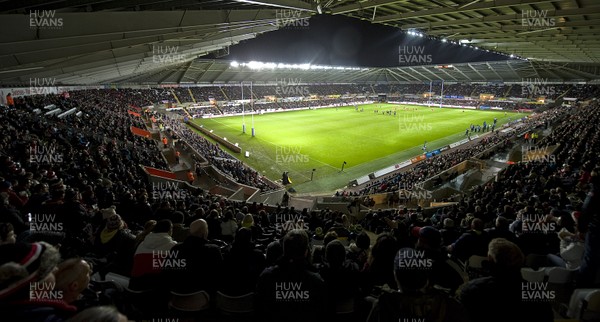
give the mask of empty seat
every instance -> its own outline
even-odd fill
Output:
[[[254,299],[255,297],[253,292],[244,295],[238,296],[230,296],[218,291],[216,298],[216,307],[222,314],[226,315],[241,316],[246,316],[254,314]]]
[[[572,283],[576,275],[578,268],[569,269],[561,267],[551,267],[546,270],[548,278],[548,283],[561,284],[565,284]]]
[[[535,270],[531,268],[527,267],[525,267],[521,269],[521,274],[523,279],[529,282],[541,282],[545,281],[546,275],[546,270],[543,268],[538,269],[540,270]]]
[[[188,312],[198,312],[206,310],[210,307],[210,297],[207,292],[202,290],[192,293],[184,294],[178,293],[171,291],[171,299],[168,304],[169,308],[173,309],[177,311]]]
[[[582,307],[579,318],[582,322],[600,321],[600,289],[596,289],[588,294],[586,296],[582,302]]]
[[[574,288],[574,282],[576,274],[579,269],[569,269],[561,267],[553,267],[546,270],[547,279],[548,285],[548,289],[555,292],[555,300],[553,303],[555,310],[559,309],[561,304],[568,304],[570,298],[573,292]]]
[[[579,288],[574,290],[570,298],[567,310],[564,315],[568,318],[579,318],[584,309],[583,308],[583,303],[587,296],[592,293],[600,289],[583,288]]]

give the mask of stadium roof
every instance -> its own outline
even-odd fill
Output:
[[[430,36],[465,42],[479,47],[503,52],[534,60],[565,62],[600,62],[600,2],[596,0],[410,0],[383,0],[363,1],[350,0],[346,1],[327,1],[327,10],[334,14],[342,14],[400,28],[407,31],[414,30]]]
[[[442,78],[447,81],[517,81],[526,75],[563,81],[586,81],[598,78],[600,62],[600,3],[596,0],[417,0],[405,1],[375,0],[371,1],[295,0],[251,0],[203,1],[129,0],[105,1],[93,0],[40,2],[36,0],[4,1],[2,8],[0,42],[0,84],[7,86],[27,84],[31,78],[51,77],[59,84],[226,82],[273,77],[268,72],[263,76],[230,68],[228,62],[201,60],[201,56],[212,53],[217,57],[226,56],[229,46],[279,28],[278,15],[282,9],[298,10],[295,18],[304,18],[321,13],[341,14],[389,25],[443,39],[467,42],[474,45],[530,58],[533,62],[501,62],[458,64],[457,70],[437,70],[431,67],[374,68],[356,71],[298,71],[305,82],[398,81],[424,81]],[[531,17],[533,24],[523,26],[522,13]]]
[[[220,60],[196,60],[191,65],[185,64],[172,68],[166,68],[151,74],[146,74],[114,80],[118,82],[136,84],[171,84],[176,83],[187,84],[234,83],[247,82],[275,84],[282,79],[292,79],[294,83],[407,83],[436,81],[461,82],[522,82],[528,79],[539,79],[548,82],[589,82],[593,80],[600,80],[600,67],[588,64],[546,63],[514,60],[443,65],[435,65],[407,66],[391,68],[373,68],[333,67],[302,65],[247,63],[243,66],[239,63]]]

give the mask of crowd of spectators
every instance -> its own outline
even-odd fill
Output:
[[[174,118],[169,115],[160,115],[156,114],[156,117],[159,122],[164,124],[165,128],[174,132],[174,139],[181,139],[187,143],[198,153],[206,159],[219,170],[233,178],[237,182],[259,188],[264,191],[269,191],[275,188],[264,181],[259,173],[233,157],[229,154],[223,151],[217,143],[212,143],[205,138],[193,132],[190,128],[185,125],[180,118]]]
[[[577,281],[579,287],[593,287],[598,268],[597,244],[600,226],[598,202],[600,135],[596,128],[600,118],[598,103],[560,111],[552,110],[529,121],[531,127],[553,122],[552,133],[541,140],[540,145],[559,145],[554,159],[510,165],[495,181],[475,188],[455,205],[425,217],[423,210],[402,209],[371,211],[358,223],[348,214],[331,210],[299,211],[291,207],[239,203],[198,190],[180,200],[152,198],[152,188],[138,164],[167,168],[156,143],[128,132],[129,125],[144,127],[143,119],[129,113],[127,104],[117,104],[120,90],[105,96],[100,92],[72,93],[69,99],[55,97],[25,98],[14,108],[0,110],[0,152],[0,307],[6,320],[47,321],[89,321],[170,317],[168,306],[170,292],[184,293],[205,290],[213,300],[219,292],[235,297],[255,291],[256,321],[331,321],[339,307],[352,303],[354,321],[396,321],[419,318],[441,321],[553,321],[550,303],[525,301],[520,294],[523,281],[519,273],[528,254],[560,255],[559,228],[585,240]],[[129,288],[153,294],[142,306],[135,307],[116,284],[91,280],[93,275],[106,276],[110,271],[130,278]],[[73,106],[75,100],[83,115],[63,118],[39,116],[32,111],[48,103]],[[481,277],[465,276],[462,268],[456,266],[475,254],[489,257],[489,265]],[[439,155],[416,175],[414,182],[458,162]],[[537,216],[557,227],[542,234],[526,233],[523,225]],[[217,146],[200,141],[198,147],[208,157],[228,159]],[[31,155],[43,151],[62,156],[58,162],[33,162]],[[176,120],[161,120],[183,138],[185,134]],[[406,264],[422,255],[429,269]],[[457,159],[463,159],[486,148],[475,148],[473,152],[457,151]],[[506,138],[498,134],[480,145],[503,142]],[[175,269],[171,264],[181,261],[187,263]]]
[[[408,170],[399,172],[371,181],[357,189],[348,189],[345,191],[337,192],[337,195],[348,196],[357,196],[378,193],[393,192],[402,189],[410,190],[414,188],[416,184],[434,176],[445,170],[450,168],[498,144],[502,144],[507,145],[512,134],[508,133],[502,134],[498,131],[496,131],[481,139],[474,144],[466,148],[461,148],[427,158]],[[557,110],[550,110],[533,118],[525,119],[523,122],[528,128],[533,129],[544,126],[560,115]]]

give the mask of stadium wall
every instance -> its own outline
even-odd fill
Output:
[[[238,146],[237,146],[215,134],[194,123],[190,122],[187,122],[187,124],[213,139],[229,148],[231,150],[237,153],[241,153],[242,149]]]

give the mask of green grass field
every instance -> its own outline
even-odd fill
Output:
[[[428,150],[433,150],[464,138],[465,130],[472,124],[492,123],[494,118],[498,119],[497,130],[502,124],[525,115],[501,111],[462,110],[456,109],[385,104],[358,105],[358,113],[353,106],[254,115],[255,138],[251,136],[252,121],[250,115],[245,116],[246,134],[242,133],[242,116],[208,119],[198,119],[194,121],[231,142],[238,143],[243,150],[242,154],[231,153],[274,181],[280,179],[283,171],[288,171],[293,186],[298,193],[330,193],[345,186],[349,181],[405,160],[422,153],[422,146],[426,140]],[[344,161],[348,162],[341,173],[341,168]],[[392,111],[391,115],[384,114],[380,111]],[[244,155],[245,150],[251,154],[247,159]]]

